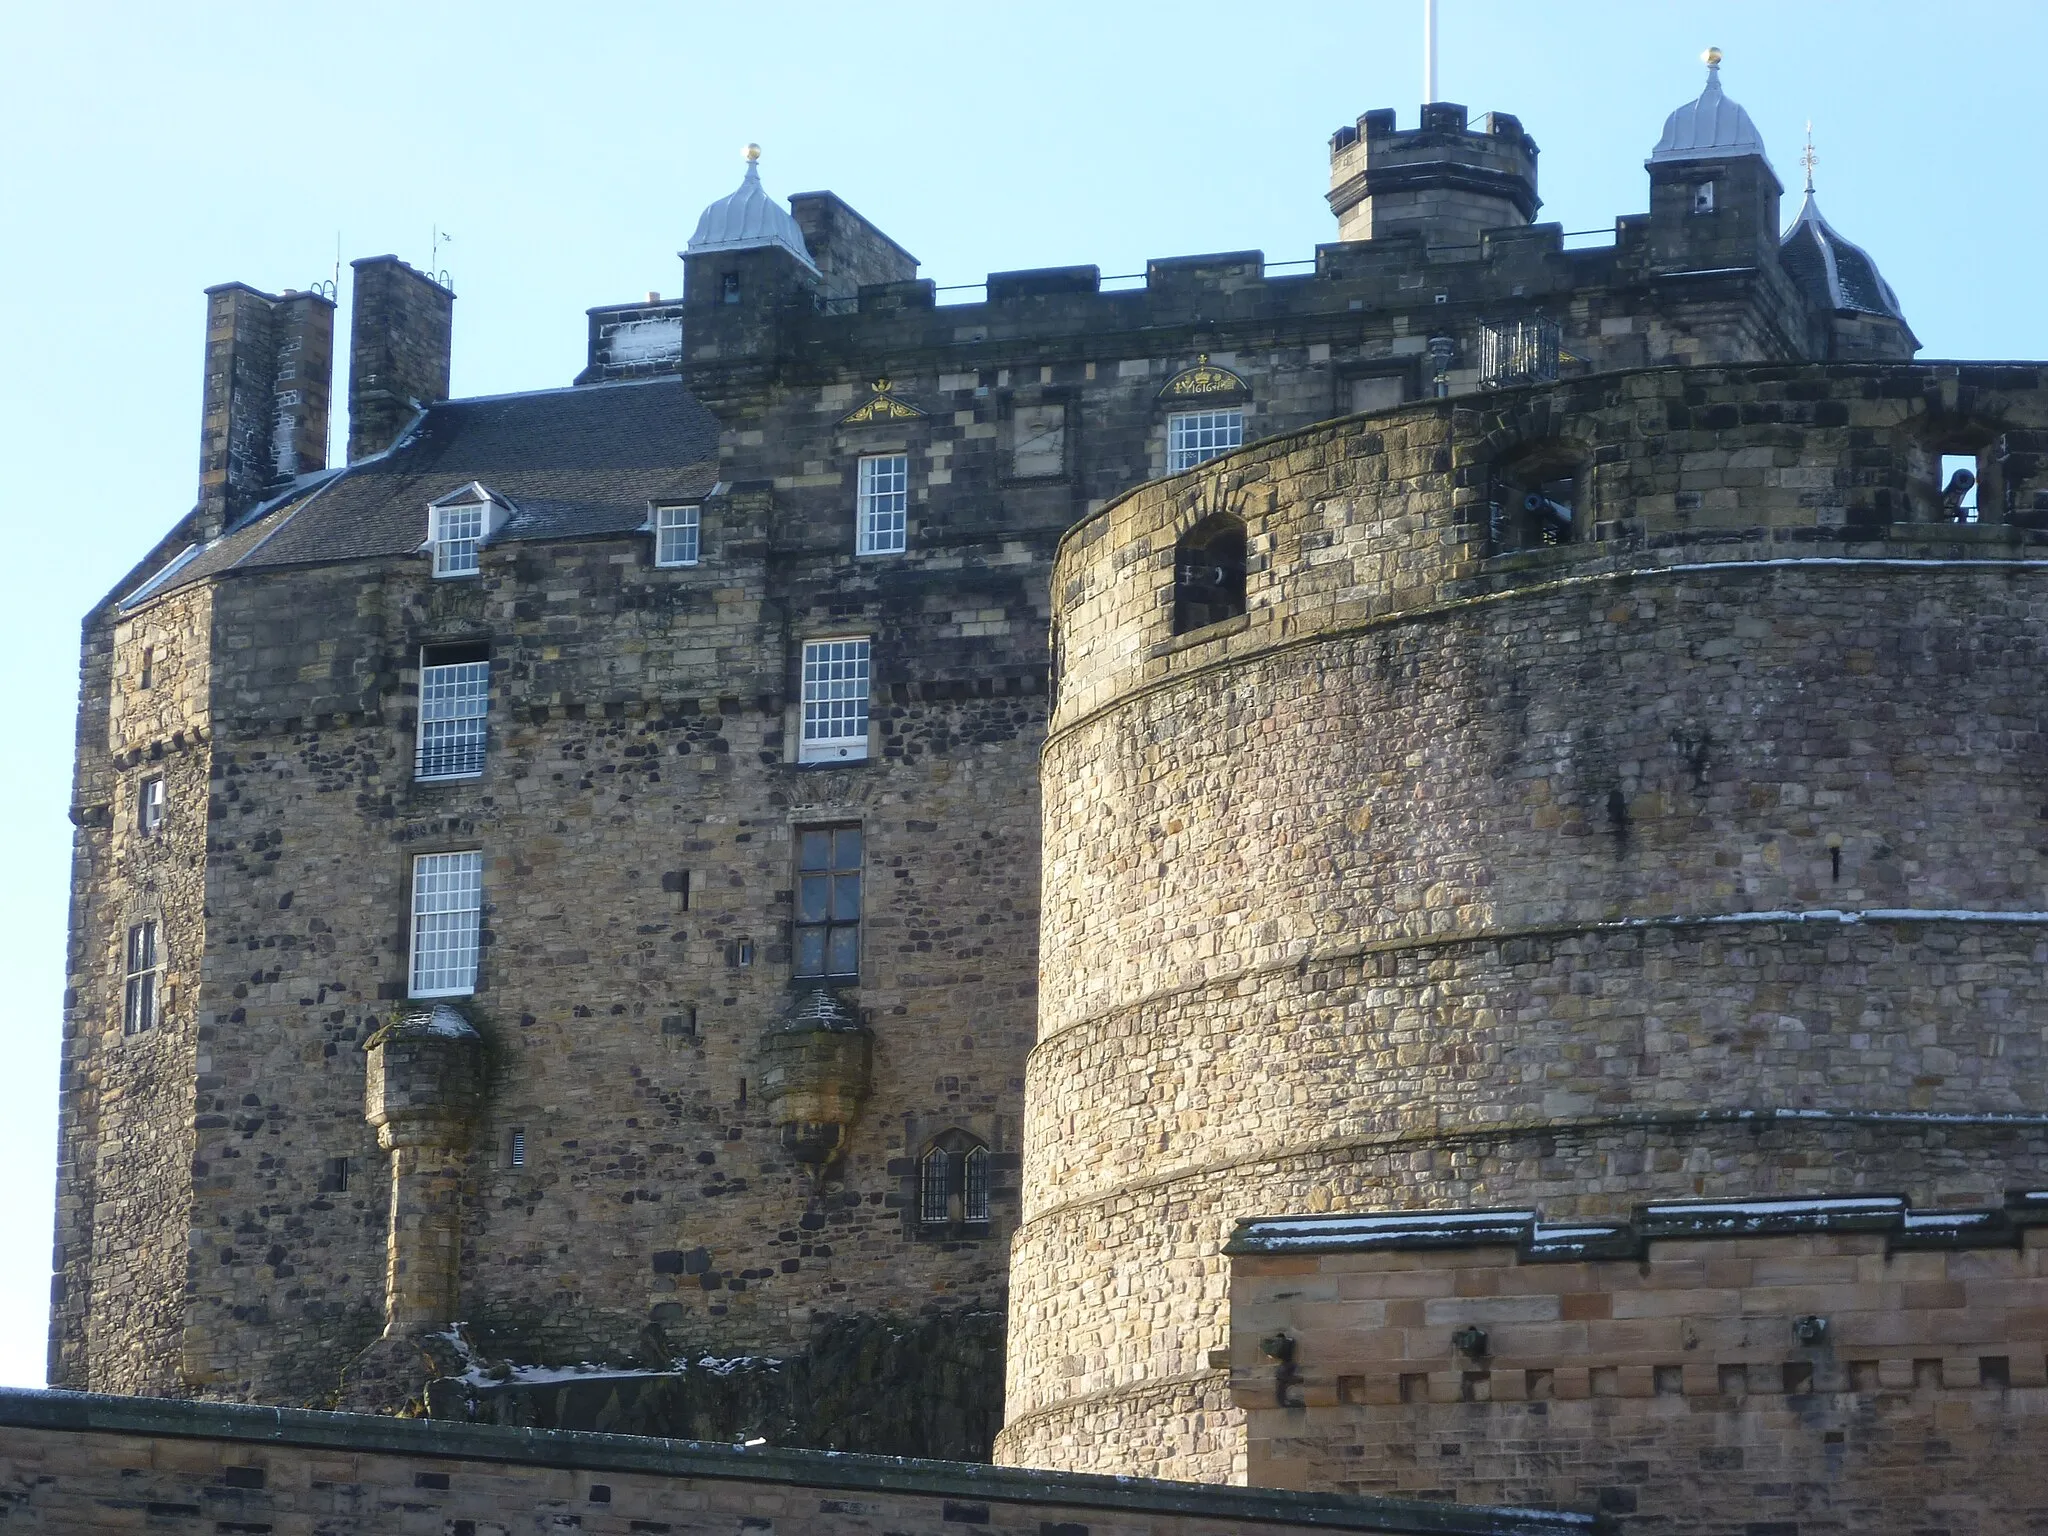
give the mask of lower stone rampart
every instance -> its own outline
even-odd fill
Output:
[[[2035,1098],[2040,1031],[2026,1022],[2048,1015],[2043,923],[1929,915],[1755,914],[1748,921],[1674,921],[1376,946],[1179,990],[1073,1027],[1042,1042],[1032,1056],[1027,1140],[1046,1172],[1013,1254],[1029,1304],[1013,1311],[1007,1424],[996,1453],[1006,1462],[1218,1479],[1246,1477],[1241,1422],[1219,1396],[1214,1355],[1224,1347],[1230,1286],[1222,1249],[1236,1220],[1295,1212],[1540,1202],[1558,1220],[1614,1219],[1644,1200],[1906,1192],[1928,1206],[1996,1202],[2006,1188],[2048,1181],[2048,1117]]]
[[[1598,1506],[1627,1529],[1697,1536],[1836,1530],[1892,1536],[1934,1531],[1970,1536],[2037,1528],[2048,1516],[2037,1446],[2048,1423],[2048,1198],[2017,1193],[1999,1207],[1921,1211],[1884,1196],[1814,1201],[1679,1202],[1642,1208],[1629,1223],[1548,1222],[1529,1209],[1288,1217],[1243,1224],[1232,1241],[1230,1364],[1234,1399],[1247,1419],[1249,1480],[1261,1486],[1400,1493],[1465,1501]]]
[[[398,1530],[484,1536],[542,1530],[604,1536],[777,1532],[785,1536],[850,1536],[877,1531],[926,1536],[972,1527],[1015,1536],[1260,1536],[1317,1530],[1436,1533],[1440,1536],[1563,1536],[1611,1529],[1591,1515],[1457,1508],[1431,1502],[1222,1488],[743,1446],[144,1399],[0,1391],[0,1520],[29,1529],[62,1533],[145,1529],[174,1536],[216,1536],[223,1532],[319,1532],[321,1536],[386,1536]]]
[[[1651,1199],[1829,1195],[1847,1190],[1941,1190],[1950,1202],[1982,1184],[1972,1203],[1996,1202],[2005,1186],[2048,1180],[2048,1116],[1980,1119],[1732,1111],[1718,1116],[1621,1114],[1548,1124],[1302,1139],[1290,1148],[1152,1178],[1133,1178],[1115,1192],[1043,1212],[1025,1226],[1014,1250],[1018,1274],[1061,1275],[1012,1311],[1007,1413],[995,1454],[1000,1463],[1235,1482],[1249,1477],[1244,1416],[1226,1392],[1232,1276],[1224,1248],[1238,1222],[1253,1217],[1336,1210],[1445,1209],[1528,1200],[1559,1220],[1613,1218]]]

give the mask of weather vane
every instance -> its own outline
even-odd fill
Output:
[[[1806,124],[1806,141],[1799,160],[1805,171],[1805,193],[1812,194],[1814,190],[1813,172],[1817,162],[1817,157],[1813,146],[1812,123],[1809,119]]]

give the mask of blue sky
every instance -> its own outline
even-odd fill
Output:
[[[204,287],[236,278],[273,291],[329,277],[336,260],[390,251],[424,265],[436,224],[454,236],[440,255],[457,291],[453,388],[469,395],[565,385],[582,362],[587,306],[680,289],[679,249],[702,206],[738,184],[742,144],[758,140],[771,192],[834,189],[915,253],[940,284],[975,283],[989,270],[1092,261],[1107,274],[1139,271],[1148,257],[1259,247],[1273,260],[1303,258],[1335,232],[1323,200],[1329,132],[1367,109],[1392,105],[1411,127],[1420,95],[1420,0],[1148,5],[1034,0],[1030,5],[556,4],[48,4],[0,0],[0,507],[21,582],[0,616],[11,684],[11,751],[0,758],[0,961],[10,981],[0,1023],[0,1078],[14,1085],[0,1150],[0,1385],[42,1381],[69,840],[68,799],[79,617],[192,503],[196,479]],[[1441,96],[1518,114],[1541,146],[1542,217],[1584,231],[1648,206],[1643,161],[1669,109],[1698,93],[1706,44],[1725,49],[1724,88],[1752,112],[1796,210],[1803,124],[1813,120],[1822,206],[1838,229],[1877,256],[1931,357],[2048,357],[2048,320],[2037,297],[2045,207],[2039,149],[2026,140],[2048,41],[2048,7],[2035,2],[1658,3],[1654,0],[1441,0]]]

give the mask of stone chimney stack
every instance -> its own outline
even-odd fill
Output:
[[[321,295],[297,291],[274,297],[239,282],[207,289],[208,307],[199,495],[201,536],[213,538],[231,521],[296,476],[325,467],[331,386],[334,303]]]
[[[1397,132],[1392,109],[1369,112],[1332,136],[1329,205],[1338,218],[1340,241],[1368,240],[1413,231],[1421,232],[1429,245],[1475,245],[1485,230],[1528,225],[1541,205],[1536,192],[1538,148],[1515,116],[1490,112],[1479,132],[1467,128],[1467,108],[1451,103],[1424,104],[1418,130]]]
[[[355,260],[349,387],[350,423],[348,457],[350,463],[390,448],[423,405],[448,398],[454,293],[393,255]]]

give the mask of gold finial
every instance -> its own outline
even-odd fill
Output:
[[[886,377],[878,377],[871,382],[871,390],[878,395],[886,395],[890,393],[893,387],[892,380]]]
[[[745,146],[743,153],[744,159],[751,164],[757,162],[761,157],[761,147],[756,143],[750,143]]]
[[[1710,46],[1700,56],[1702,61],[1710,69],[1717,69],[1723,58],[1722,50],[1716,46]]]
[[[1813,173],[1818,160],[1813,146],[1812,123],[1809,119],[1806,124],[1806,141],[1800,158],[1805,174],[1805,192],[1810,195],[1814,190]]]

